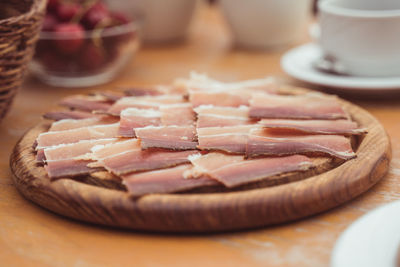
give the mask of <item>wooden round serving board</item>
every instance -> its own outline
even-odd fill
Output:
[[[11,156],[10,162],[16,186],[24,196],[43,207],[62,215],[79,220],[104,225],[150,231],[177,232],[205,232],[224,231],[258,227],[290,221],[321,212],[339,205],[354,198],[367,190],[381,179],[388,170],[391,154],[390,140],[381,124],[368,112],[348,102],[341,100],[344,107],[359,125],[368,129],[368,132],[357,149],[357,157],[327,172],[303,180],[270,187],[233,192],[147,195],[138,199],[131,199],[126,192],[99,187],[68,179],[61,179],[51,183],[43,167],[36,165],[33,145],[37,136],[46,129],[43,123],[27,132],[17,144]]]

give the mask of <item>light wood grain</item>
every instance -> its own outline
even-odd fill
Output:
[[[342,100],[344,107],[354,120],[362,127],[368,130],[357,150],[357,158],[348,161],[338,167],[318,175],[306,179],[298,178],[293,174],[284,182],[292,182],[276,186],[251,190],[243,190],[234,192],[174,195],[170,194],[150,195],[134,200],[126,192],[113,190],[86,184],[69,179],[62,179],[50,182],[43,167],[36,165],[33,144],[39,134],[47,129],[47,124],[41,124],[29,131],[16,146],[10,160],[11,168],[14,174],[14,181],[20,191],[25,197],[50,210],[68,217],[93,223],[118,227],[150,231],[185,232],[208,232],[234,230],[257,227],[285,222],[308,216],[332,208],[353,198],[367,190],[386,174],[391,157],[390,142],[383,128],[375,118],[362,109]]]

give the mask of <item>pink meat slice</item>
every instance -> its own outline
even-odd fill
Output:
[[[338,135],[314,135],[292,134],[282,134],[266,129],[255,129],[250,132],[246,153],[248,157],[253,157],[261,155],[273,156],[293,154],[323,154],[343,159],[350,159],[356,156],[352,149],[350,139],[344,136]]]
[[[112,115],[119,116],[121,111],[127,108],[131,108],[152,109],[158,109],[160,105],[167,104],[175,104],[184,102],[183,95],[160,95],[158,96],[138,96],[124,97],[115,102],[106,112]]]
[[[62,159],[64,160],[51,161],[47,163],[44,167],[50,179],[54,180],[55,179],[70,177],[74,177],[84,175],[86,175],[99,170],[99,168],[91,168],[87,166],[90,161],[83,160],[69,159]]]
[[[60,105],[75,109],[86,111],[107,111],[113,103],[106,98],[99,95],[94,96],[82,95],[73,95],[64,98],[60,101]]]
[[[139,128],[151,125],[157,126],[161,124],[161,113],[159,110],[151,109],[128,108],[121,111],[120,122],[119,135],[123,137],[136,137],[135,133],[134,128]]]
[[[80,128],[89,126],[100,125],[116,123],[117,122],[115,118],[113,117],[92,117],[94,118],[78,119],[65,119],[54,122],[52,124],[49,130],[49,132],[54,131],[62,131]]]
[[[90,173],[96,170],[87,166],[91,161],[90,160],[80,159],[79,157],[91,151],[91,148],[97,145],[102,145],[112,143],[117,141],[117,139],[100,139],[98,140],[87,140],[76,143],[64,145],[61,145],[41,150],[45,156],[46,162],[45,168],[48,173],[48,176],[52,179],[63,177],[69,177],[81,175]]]
[[[98,125],[80,128],[69,130],[48,132],[42,133],[38,136],[37,141],[37,145],[36,149],[39,150],[39,149],[53,146],[63,144],[75,143],[82,140],[101,139],[114,138],[118,136],[119,123],[114,124],[104,125]]]
[[[275,157],[256,159],[245,160],[243,157],[221,154],[222,153],[210,153],[206,155],[195,157],[191,157],[191,161],[197,171],[197,175],[206,175],[220,182],[230,188],[249,183],[263,180],[276,175],[297,171],[305,171],[314,166],[308,157],[301,155],[297,155],[282,157]]]
[[[217,127],[199,128],[197,129],[198,141],[198,148],[202,150],[220,150],[225,151],[231,153],[235,153],[244,154],[246,151],[246,147],[249,131],[256,126],[252,125],[237,125],[239,126],[223,127]]]
[[[267,94],[261,94],[254,94],[250,102],[250,112],[249,110],[250,117],[261,118],[301,119],[346,119],[347,115],[340,104],[335,97],[322,96],[318,94],[310,94],[294,96],[292,95],[288,96]]]
[[[184,173],[192,168],[191,164],[186,164],[180,166],[164,169],[125,175],[122,175],[123,183],[127,188],[130,195],[134,197],[137,197],[148,194],[153,194],[172,193],[179,192],[201,187],[220,184],[215,180],[205,176],[194,179],[184,179]]]
[[[296,120],[274,119],[264,119],[259,122],[259,124],[266,128],[276,129],[280,129],[299,132],[319,134],[327,134],[350,135],[358,135],[366,132],[366,130],[359,128],[356,122],[348,120]]]
[[[233,107],[218,107],[210,105],[203,105],[194,109],[197,114],[197,128],[212,127],[219,127],[241,125],[245,125],[252,124],[256,123],[256,121],[248,117],[248,112],[249,108],[245,106],[241,106],[237,108]]]
[[[125,153],[129,151],[139,151],[141,150],[140,141],[137,139],[132,139],[134,138],[126,140],[117,142],[109,144],[101,145],[94,146],[91,150],[92,153],[88,154],[85,159],[94,160],[98,160],[103,159],[109,157],[116,156],[114,155]]]
[[[55,111],[46,113],[42,116],[46,119],[57,121],[65,119],[84,119],[89,118],[100,117],[101,115],[91,113],[91,112],[80,111],[76,110],[66,110],[64,111]]]
[[[194,124],[196,119],[195,116],[192,106],[190,103],[181,103],[183,104],[178,104],[164,105],[160,106],[161,118],[161,125],[166,126],[173,126],[171,125],[180,126],[185,126],[192,125]]]
[[[193,91],[192,89],[189,93],[189,100],[193,106],[193,107],[197,107],[203,105],[225,106],[228,107],[238,107],[244,105],[249,105],[250,95],[235,91],[233,92],[222,90],[210,90],[208,91],[204,90],[199,90]]]
[[[189,162],[188,157],[189,156],[200,152],[196,150],[178,151],[165,151],[159,150],[155,151],[145,150],[133,150],[129,151],[104,158],[98,161],[99,166],[103,167],[109,171],[117,175],[121,175],[133,172],[152,170],[165,168],[175,166]]]
[[[135,132],[137,137],[141,140],[142,149],[155,148],[162,148],[176,150],[187,150],[196,149],[197,144],[196,137],[196,128],[193,126],[158,126],[160,127],[152,126],[141,128],[135,128]]]

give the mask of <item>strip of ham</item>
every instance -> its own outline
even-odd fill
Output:
[[[130,151],[140,151],[141,149],[140,141],[137,139],[132,139],[134,138],[114,143],[94,146],[91,150],[92,153],[86,155],[81,159],[94,160],[99,160],[112,156]]]
[[[219,90],[232,91],[246,89],[254,90],[258,90],[261,92],[276,92],[278,88],[278,85],[275,79],[271,77],[267,77],[259,79],[247,80],[236,82],[223,82],[212,79],[206,75],[192,72],[189,79],[176,79],[173,86],[182,88],[184,88],[180,90],[186,89],[186,91],[191,90],[200,90],[204,91],[211,90]]]
[[[43,118],[51,120],[57,121],[65,119],[83,119],[90,118],[99,117],[100,115],[82,111],[73,110],[66,110],[62,111],[56,111],[45,113],[43,116]]]
[[[62,131],[80,128],[89,126],[100,125],[116,123],[118,121],[113,117],[93,117],[95,118],[77,119],[65,119],[54,122],[52,124],[49,130],[49,132],[54,131]]]
[[[359,135],[365,133],[366,129],[359,128],[356,122],[348,120],[296,120],[274,119],[264,119],[260,121],[259,120],[259,124],[266,128],[287,130],[292,131],[307,133],[318,134],[327,134],[350,135]]]
[[[180,126],[185,126],[194,125],[195,119],[195,114],[192,107],[190,103],[183,103],[181,104],[161,105],[159,109],[161,113],[161,124],[164,126],[173,126],[171,125]]]
[[[250,130],[256,126],[252,125],[238,125],[240,126],[224,127],[217,127],[199,128],[197,129],[198,141],[198,148],[204,150],[220,150],[225,151],[231,153],[235,153],[244,154],[246,151],[246,147],[248,136]]]
[[[330,120],[337,119],[346,119],[347,115],[340,104],[335,97],[322,96],[319,94],[310,94],[291,96],[276,95],[268,94],[261,94],[254,94],[250,102],[250,112],[249,110],[250,117],[259,118],[270,118],[293,119],[323,119],[321,120],[330,119]]]
[[[89,152],[93,146],[107,144],[112,143],[117,141],[117,139],[101,139],[97,140],[87,140],[76,143],[64,145],[61,145],[41,150],[45,156],[46,161],[47,165],[44,165],[49,175],[50,179],[54,179],[64,177],[79,176],[77,175],[89,174],[97,169],[90,168],[86,165],[91,162],[90,161],[79,159],[79,156],[83,155]]]
[[[111,102],[106,98],[102,96],[98,95],[91,96],[83,95],[74,95],[72,96],[66,97],[61,100],[59,104],[70,108],[86,111],[107,111],[110,107],[112,102]]]
[[[135,133],[134,128],[141,128],[146,126],[153,125],[157,126],[161,124],[161,114],[160,110],[148,109],[128,108],[121,111],[120,122],[119,135],[125,137],[136,137]]]
[[[107,157],[98,161],[99,165],[103,167],[109,171],[117,175],[121,175],[133,172],[152,170],[165,168],[175,166],[189,162],[188,156],[199,153],[197,150],[177,151],[149,150],[132,150],[112,156]]]
[[[356,156],[352,149],[350,139],[340,135],[310,135],[294,134],[286,135],[277,133],[267,129],[254,129],[250,131],[246,153],[248,157],[254,157],[262,155],[272,156],[294,154],[324,154],[343,159],[350,159]]]
[[[190,90],[189,93],[189,100],[193,106],[193,107],[197,107],[203,105],[225,106],[228,107],[238,107],[244,105],[249,105],[250,96],[241,92],[235,92],[237,91],[232,92],[223,90],[203,90],[205,91],[200,90],[196,91]]]
[[[104,125],[99,125],[80,128],[70,130],[62,131],[45,132],[40,134],[37,139],[37,150],[44,148],[62,144],[76,143],[82,140],[100,139],[113,138],[118,136],[119,122],[114,124]]]
[[[158,109],[160,105],[167,104],[175,104],[184,102],[183,95],[161,95],[159,96],[143,96],[135,97],[137,96],[128,97],[124,97],[115,102],[107,111],[107,113],[115,116],[119,116],[121,111],[127,108],[131,108],[152,109]]]
[[[154,96],[163,94],[162,90],[161,92],[157,87],[147,87],[149,88],[141,87],[131,87],[133,88],[128,88],[124,89],[125,94],[129,96],[147,96],[149,95]]]
[[[301,155],[296,155],[284,157],[275,157],[249,160],[245,160],[240,156],[235,156],[218,153],[208,153],[210,154],[199,156],[193,156],[189,158],[196,169],[196,175],[206,175],[220,182],[230,188],[249,183],[263,180],[273,176],[296,171],[305,171],[314,166],[308,157]]]
[[[218,107],[210,105],[203,105],[194,109],[197,114],[197,128],[212,127],[219,127],[241,125],[254,124],[256,121],[248,117],[249,108],[245,106],[241,106],[237,108],[229,107]]]
[[[155,148],[162,148],[176,150],[187,150],[196,149],[197,144],[196,137],[196,128],[193,126],[160,126],[158,127],[152,126],[141,128],[135,128],[135,132],[137,137],[141,140],[142,149]]]
[[[164,169],[146,172],[129,174],[122,176],[123,182],[127,189],[129,194],[134,197],[138,197],[147,194],[175,193],[201,187],[220,184],[216,181],[206,176],[195,179],[185,179],[183,174],[192,168],[191,164],[186,164],[180,166]]]

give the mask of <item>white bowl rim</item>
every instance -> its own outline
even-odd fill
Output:
[[[325,0],[323,1],[319,1],[318,5],[318,9],[323,12],[329,14],[348,17],[363,18],[373,18],[377,19],[394,18],[400,17],[400,9],[375,10],[356,9],[341,7],[331,4],[336,0]]]

